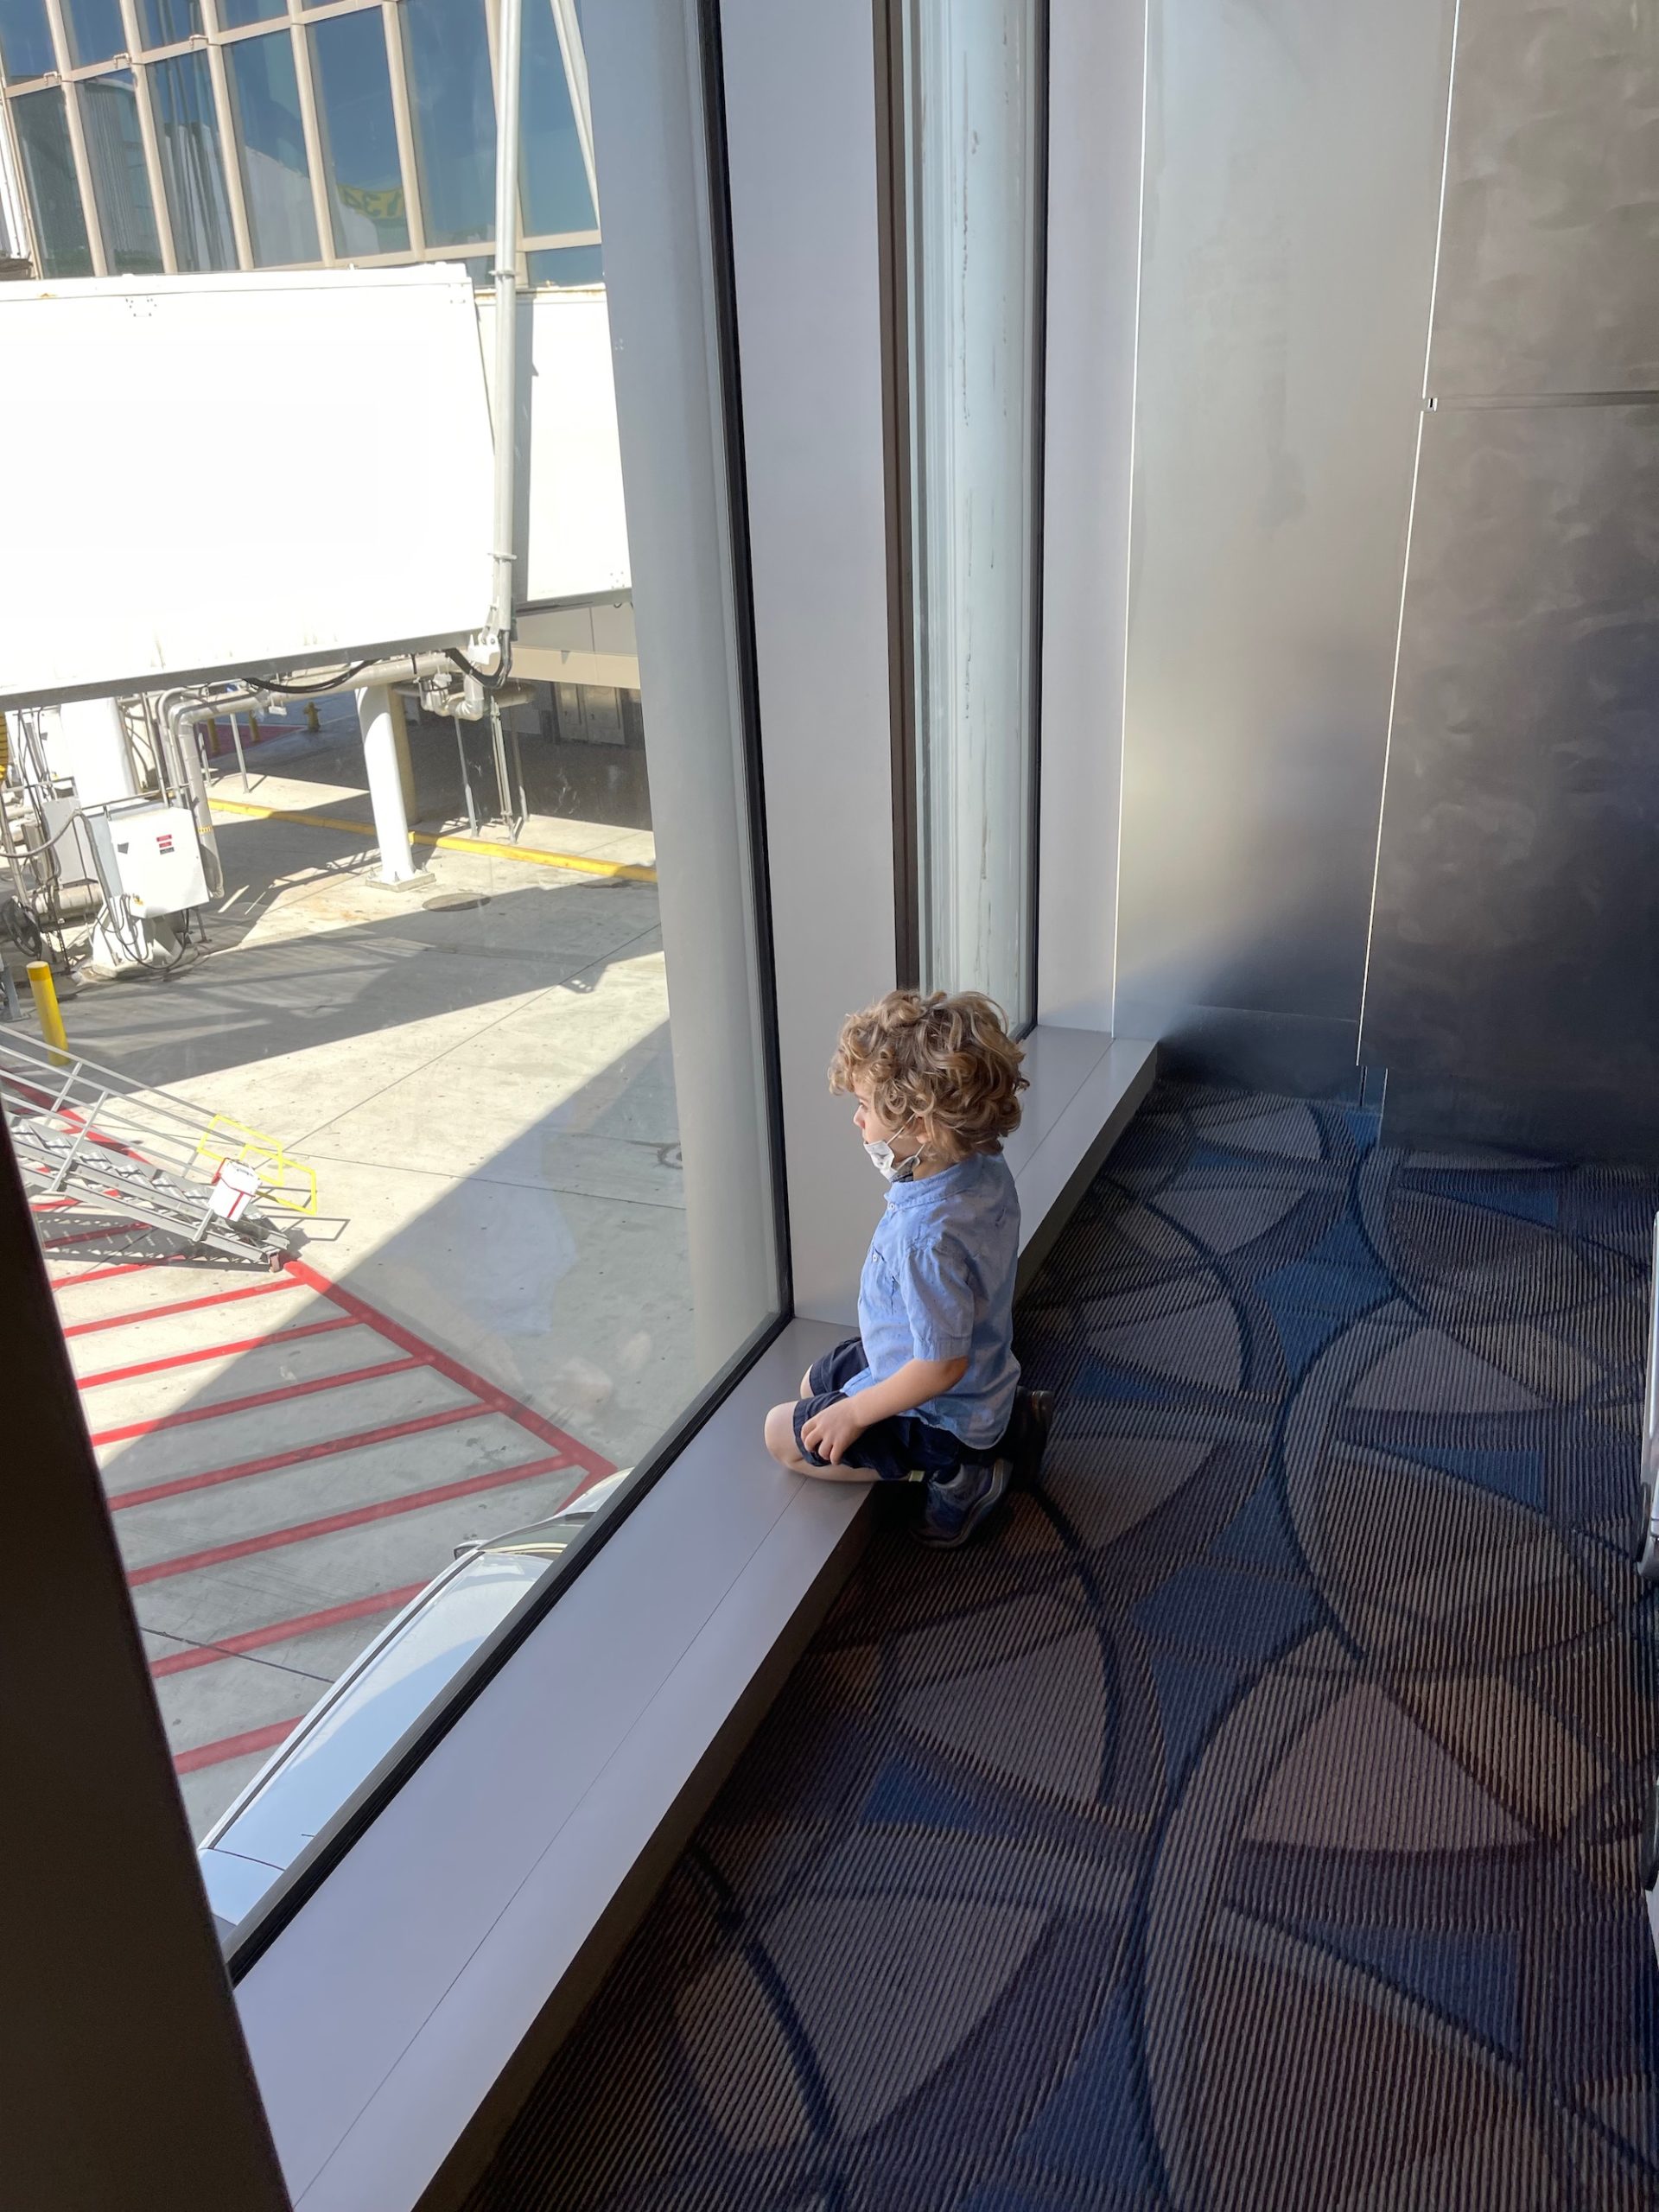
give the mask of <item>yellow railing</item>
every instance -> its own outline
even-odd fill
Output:
[[[315,1169],[286,1154],[280,1145],[226,1115],[215,1115],[198,1141],[197,1156],[215,1165],[226,1160],[250,1166],[260,1178],[260,1198],[267,1204],[293,1213],[313,1217],[318,1212],[318,1188]]]

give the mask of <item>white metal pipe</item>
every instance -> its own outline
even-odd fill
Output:
[[[595,224],[599,223],[599,198],[594,148],[590,98],[584,43],[576,10],[576,0],[550,0],[576,130],[594,214]]]
[[[490,626],[499,639],[504,660],[513,618],[514,592],[513,564],[516,461],[517,279],[518,157],[523,0],[499,0],[498,30],[498,122],[495,228],[495,362],[492,407],[495,445],[493,587]]]
[[[391,691],[385,684],[362,687],[356,693],[372,816],[381,856],[380,879],[386,883],[407,883],[421,874],[412,858],[397,743],[396,721]]]
[[[208,887],[215,897],[222,896],[225,880],[218,849],[197,736],[197,724],[223,710],[225,702],[206,701],[185,696],[168,705],[163,718],[176,760],[190,798],[203,852],[207,862]],[[236,695],[238,703],[248,703],[244,695]]]

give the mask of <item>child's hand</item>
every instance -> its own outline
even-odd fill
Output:
[[[840,1465],[845,1452],[861,1433],[864,1426],[853,1400],[842,1398],[810,1417],[802,1427],[801,1438],[808,1450],[832,1465]]]

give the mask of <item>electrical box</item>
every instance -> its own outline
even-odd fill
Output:
[[[112,878],[127,899],[131,912],[140,917],[175,914],[207,905],[209,899],[194,817],[188,809],[154,802],[87,816]]]

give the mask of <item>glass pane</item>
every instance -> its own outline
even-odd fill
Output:
[[[140,0],[139,20],[146,46],[152,48],[180,43],[201,32],[202,26],[198,0]]]
[[[593,286],[603,282],[603,248],[597,245],[533,251],[526,256],[530,281],[535,286],[567,287]]]
[[[378,9],[322,22],[310,32],[335,251],[343,257],[404,250],[410,240],[391,99],[386,46]]]
[[[238,28],[286,15],[286,0],[219,0],[219,19],[225,28]]]
[[[522,220],[527,235],[548,235],[593,230],[596,223],[551,7],[540,0],[525,10],[523,29],[520,180]]]
[[[7,78],[14,81],[38,76],[57,67],[43,0],[0,0],[0,60]]]
[[[290,35],[284,31],[267,37],[235,42],[225,48],[253,257],[257,265],[270,267],[315,261],[319,250]]]
[[[905,20],[909,157],[908,261],[912,468],[912,537],[922,982],[929,988],[984,990],[1020,1028],[1033,1020],[1034,533],[1038,160],[1038,0],[992,0],[969,9],[949,0],[907,0]]]
[[[64,23],[74,65],[88,67],[126,50],[127,41],[118,0],[64,0]]]
[[[53,87],[15,99],[11,106],[35,225],[42,276],[83,276],[93,274],[87,231],[72,157],[62,87]]]
[[[131,73],[120,70],[79,86],[82,120],[108,267],[112,274],[158,274],[163,267],[154,207],[138,121],[135,79]]]
[[[237,264],[207,57],[198,51],[150,66],[149,85],[178,268],[188,272],[234,269]]]
[[[482,0],[405,0],[404,12],[416,154],[428,243],[437,245],[489,240],[493,232],[495,111]]]
[[[532,569],[552,559],[569,598],[521,616],[509,704],[474,722],[416,693],[317,696],[208,725],[203,737],[219,868],[201,863],[191,812],[138,801],[119,918],[88,880],[61,907],[73,964],[120,937],[114,972],[76,1000],[74,1046],[120,1078],[110,1140],[158,1172],[113,1184],[96,1163],[42,1219],[67,1319],[99,1331],[79,1371],[166,1727],[196,1835],[229,1819],[213,1901],[238,1922],[520,1599],[537,1589],[779,1308],[780,1290],[745,720],[719,369],[708,341],[716,296],[696,156],[696,53],[648,54],[631,127],[681,157],[663,205],[618,209],[607,300],[550,315],[524,395],[541,434],[581,462],[524,485]],[[199,389],[232,516],[113,512],[136,601],[153,607],[181,528],[194,526],[230,564],[270,543],[349,573],[393,487],[321,467],[310,481],[270,480],[269,412],[211,404],[248,373],[210,298],[194,300],[179,379]],[[203,260],[224,219],[205,69],[193,55],[150,67],[181,231]],[[173,777],[140,715],[92,699],[53,715],[51,768],[96,794]],[[312,283],[284,293],[284,374],[365,411],[418,360],[340,359],[327,340],[338,288]],[[490,484],[481,378],[474,423],[435,413],[403,484],[441,532]],[[684,12],[663,6],[613,26],[611,95],[626,110],[635,40],[678,39]],[[298,628],[267,608],[257,669],[320,667]],[[59,181],[68,180],[59,92],[20,102],[31,144],[55,117]],[[245,1209],[214,1165],[221,1141],[259,1185]],[[50,1053],[26,1007],[5,1050]],[[66,397],[66,419],[29,426],[54,444],[84,429]],[[35,847],[48,832],[16,790],[18,833]],[[345,89],[385,88],[359,51]],[[415,578],[408,620],[430,622],[426,579]]]

